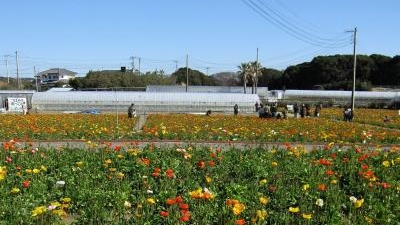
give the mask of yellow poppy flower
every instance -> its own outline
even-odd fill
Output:
[[[236,203],[232,209],[233,213],[236,215],[238,215],[242,213],[245,209],[245,205],[241,203],[237,203],[237,205]]]
[[[13,194],[16,194],[20,192],[20,189],[16,187],[13,187],[10,192]]]
[[[300,211],[299,207],[289,207],[289,212],[296,213],[298,213]]]
[[[391,162],[390,164],[390,162],[386,160],[387,161],[384,161],[383,160],[382,165],[386,167],[390,167]]]
[[[264,210],[257,210],[256,213],[257,217],[261,220],[265,220],[265,218],[266,218],[268,214],[266,210],[262,209]]]
[[[147,197],[146,202],[151,205],[154,204],[155,204],[155,199],[153,198],[148,198]]]
[[[61,201],[65,203],[69,203],[71,200],[71,198],[65,197],[66,198],[62,198]]]
[[[45,171],[47,171],[47,167],[46,167],[43,165],[42,164],[40,170]]]
[[[32,210],[31,215],[33,217],[35,217],[42,214],[47,210],[45,206],[38,206],[40,207],[36,207],[34,208],[36,209]]]
[[[356,202],[354,204],[356,208],[360,208],[363,204],[364,203],[364,199],[358,199],[360,200],[356,200]]]
[[[260,203],[264,205],[268,204],[269,200],[267,197],[260,197],[259,199]]]
[[[259,181],[259,183],[260,185],[268,183],[267,182],[267,180],[265,179],[263,179]]]

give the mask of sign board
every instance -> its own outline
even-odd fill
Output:
[[[8,111],[13,112],[21,112],[23,111],[23,107],[27,108],[27,99],[25,98],[7,98],[8,104]]]

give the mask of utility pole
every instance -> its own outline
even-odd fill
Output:
[[[186,92],[188,92],[189,79],[188,76],[189,71],[188,66],[188,55],[187,53],[186,60]]]
[[[132,67],[134,73],[135,71],[135,62],[134,61],[136,57],[131,56],[133,57],[129,58],[132,60]]]
[[[10,55],[5,55],[6,61],[5,59],[6,65],[7,80],[8,84],[10,83],[9,75],[8,64],[8,56]]]
[[[257,94],[258,78],[258,48],[257,46],[256,57],[256,69],[255,73],[256,71],[255,78],[255,94]]]
[[[19,77],[19,70],[18,55],[18,51],[15,52],[16,58],[16,72],[17,86],[20,91],[21,88],[21,83]]]
[[[36,88],[36,92],[38,92],[38,79],[36,75],[36,66],[34,66],[34,75]]]
[[[356,42],[357,32],[357,28],[354,28],[353,41],[353,56],[354,60],[353,65],[353,82],[352,87],[351,104],[351,109],[352,115],[354,118],[354,114],[355,96],[355,91],[356,73]]]
[[[209,75],[209,71],[210,67],[206,67],[206,71],[208,72],[206,72],[207,76]]]
[[[178,69],[178,61],[177,60],[173,60],[174,63],[175,61],[175,71],[179,70]]]
[[[138,61],[138,65],[139,63],[138,68],[138,72],[140,76],[140,72],[141,68],[140,69],[141,63],[141,59],[139,56]]]

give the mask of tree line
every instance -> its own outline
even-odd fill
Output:
[[[86,77],[79,78],[70,81],[70,85],[76,89],[89,88],[134,87],[144,87],[148,85],[185,85],[188,79],[189,85],[232,86],[249,86],[253,87],[258,86],[268,87],[270,90],[275,89],[303,89],[352,90],[353,66],[353,55],[334,55],[332,56],[319,56],[314,58],[309,62],[305,62],[297,65],[291,66],[282,71],[264,67],[258,62],[250,62],[238,64],[238,71],[221,73],[208,76],[199,71],[185,68],[180,68],[170,75],[165,75],[163,71],[154,71],[139,75],[136,71],[128,71],[124,72],[116,71],[90,71]],[[390,57],[382,55],[374,54],[369,56],[365,55],[357,55],[356,78],[356,90],[369,90],[375,86],[400,86],[400,56]]]
[[[351,90],[353,78],[353,55],[335,55],[331,56],[319,56],[314,58],[310,62],[306,62],[286,68],[284,71],[280,71],[263,67],[258,81],[258,86],[266,86],[270,89],[301,89],[305,90],[314,89],[337,90]],[[369,90],[373,87],[379,86],[388,87],[400,87],[400,56],[391,57],[375,54],[369,56],[365,55],[357,55],[356,72],[356,90]]]
[[[264,67],[258,62],[247,62],[237,66],[238,71],[234,72],[224,72],[208,76],[200,71],[184,67],[178,69],[170,75],[166,75],[163,70],[157,70],[149,72],[141,73],[131,70],[119,70],[89,71],[85,77],[78,77],[69,81],[69,85],[78,90],[96,88],[113,88],[117,87],[121,88],[144,87],[148,85],[186,85],[187,79],[190,85],[229,86],[251,86],[254,92],[255,86],[260,86],[267,87],[271,90],[276,89],[303,89],[352,90],[353,66],[353,55],[333,55],[331,56],[320,56],[313,58],[310,62],[306,62],[288,67],[284,70],[278,70]],[[356,90],[369,90],[373,87],[378,86],[400,87],[400,56],[390,57],[377,54],[372,55],[357,55],[356,80]],[[16,85],[15,79],[10,78],[7,84],[5,78],[0,78],[0,89],[15,89]],[[34,80],[30,79],[22,82],[23,89],[35,89]],[[61,83],[55,86],[63,86]]]

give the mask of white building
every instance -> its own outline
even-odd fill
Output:
[[[65,69],[57,68],[53,68],[48,70],[40,72],[35,77],[40,84],[54,84],[60,82],[64,83],[68,83],[70,79],[75,79],[76,74],[78,73]]]

